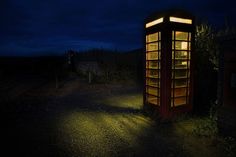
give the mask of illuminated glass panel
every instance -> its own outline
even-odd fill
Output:
[[[146,89],[148,94],[155,96],[159,96],[159,91],[157,87],[153,87],[149,86],[150,87],[146,87],[148,88]]]
[[[147,51],[153,51],[158,50],[158,43],[157,42],[155,43],[151,43],[147,44]]]
[[[188,39],[188,32],[187,32],[173,31],[172,34],[172,39],[174,40],[183,40],[187,41]],[[173,32],[174,33],[177,35],[174,36]],[[173,38],[175,37],[175,39]]]
[[[151,60],[153,61],[146,61],[146,68],[149,69],[160,69],[160,61],[156,60]]]
[[[175,95],[175,97],[185,96],[187,91],[187,89],[185,88],[176,88],[172,90],[172,98],[173,96],[174,95]],[[173,93],[174,91],[174,94]]]
[[[172,49],[181,50],[188,50],[188,42],[184,41],[173,41],[172,44]]]
[[[149,77],[145,80],[147,81],[147,85],[155,87],[160,87],[160,83],[159,79]]]
[[[187,78],[184,79],[180,78],[182,79],[177,79],[175,76],[174,87],[174,88],[187,87]]]
[[[146,76],[150,78],[160,78],[160,74],[159,70],[153,69],[147,69],[146,72]]]
[[[191,34],[190,32],[172,31],[172,81],[171,88],[172,86],[171,97],[172,97],[171,102],[171,107],[182,106],[180,105],[185,105],[188,103],[189,95],[190,75],[190,61],[191,57],[190,55],[191,51],[190,44],[191,38]]]
[[[178,106],[185,105],[187,101],[186,102],[186,97],[184,96],[182,97],[177,97],[173,99],[172,97],[172,102],[171,106],[173,107],[173,103],[175,107]]]
[[[174,69],[176,70],[172,71],[172,78],[175,78],[173,77],[180,79],[180,78],[184,78],[189,77],[189,74],[187,70],[183,69]]]
[[[159,105],[160,105],[160,98],[156,97],[157,96],[147,95],[147,100],[150,104]]]
[[[152,26],[156,25],[163,22],[163,18],[158,18],[160,19],[157,19],[146,24],[146,28],[148,28]]]
[[[146,37],[146,101],[151,104],[158,105],[160,105],[160,67],[161,63],[160,62],[161,56],[160,52],[161,46],[160,42],[161,44],[160,38],[161,40],[161,33],[159,32],[155,32],[157,33],[149,34]]]
[[[172,69],[186,69],[190,67],[190,63],[189,60],[184,60],[174,59],[176,60],[172,60]]]
[[[154,33],[154,34],[147,35],[147,39],[146,42],[151,42],[158,41],[158,33]]]
[[[184,23],[187,24],[192,24],[192,20],[190,19],[181,18],[175,17],[171,17],[169,18],[170,22]]]
[[[188,51],[175,51],[175,59],[187,59],[188,57]],[[174,54],[173,52],[172,55]]]
[[[158,52],[156,51],[154,52],[152,52],[146,53],[146,59],[149,60],[158,60],[159,56],[158,57]]]

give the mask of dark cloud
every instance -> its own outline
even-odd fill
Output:
[[[184,0],[109,0],[88,0],[84,1],[80,0],[2,0],[0,3],[0,18],[1,22],[0,29],[0,54],[18,55],[22,54],[24,55],[34,53],[53,51],[62,53],[66,50],[71,48],[79,50],[87,49],[97,47],[125,50],[141,47],[142,43],[143,21],[151,13],[162,10],[176,8],[186,9],[194,14],[200,19],[208,19],[213,25],[220,26],[224,25],[224,18],[227,17],[235,24],[235,14],[233,1],[203,0],[194,1]]]

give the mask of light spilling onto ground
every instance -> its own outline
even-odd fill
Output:
[[[122,97],[111,97],[104,100],[104,104],[98,105],[97,110],[83,110],[75,111],[63,117],[62,122],[60,122],[61,134],[61,139],[64,144],[71,150],[72,154],[83,156],[115,156],[119,154],[123,154],[125,152],[132,154],[132,149],[130,149],[131,146],[134,147],[138,144],[142,143],[138,137],[145,135],[145,132],[150,129],[153,123],[149,118],[143,116],[143,114],[136,111],[141,108],[142,102],[142,95],[134,95],[129,97],[126,96]]]
[[[58,118],[58,122],[57,124],[59,145],[62,149],[67,151],[67,156],[99,156],[103,157],[110,156],[173,156],[177,155],[180,156],[214,156],[214,154],[219,154],[218,147],[209,147],[210,138],[204,139],[194,135],[194,130],[201,131],[202,129],[199,130],[197,126],[201,125],[206,120],[191,119],[187,119],[175,122],[175,123],[162,124],[156,125],[156,123],[149,118],[144,116],[140,111],[142,104],[142,94],[137,95],[133,94],[124,94],[126,95],[114,96],[109,96],[105,98],[101,98],[92,101],[96,107],[80,108],[69,111]]]

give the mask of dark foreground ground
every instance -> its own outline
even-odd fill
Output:
[[[185,117],[174,122],[163,124],[153,120],[147,116],[142,111],[142,91],[136,84],[132,83],[90,84],[79,78],[74,77],[64,83],[59,89],[55,89],[55,85],[51,82],[47,82],[42,79],[28,78],[13,80],[9,79],[2,82],[2,86],[1,91],[1,106],[3,113],[4,121],[2,129],[6,132],[3,133],[3,149],[6,156],[10,156],[14,154],[18,156],[45,157],[51,157],[55,156],[59,157],[94,156],[165,156],[169,157],[176,156],[198,157],[213,156],[233,156],[230,145],[225,144],[223,138],[217,136],[198,136],[193,133],[204,118]],[[11,85],[15,83],[15,86]]]

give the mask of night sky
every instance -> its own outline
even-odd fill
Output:
[[[143,27],[144,19],[153,12],[176,8],[183,9],[191,12],[200,20],[208,21],[217,28],[222,28],[225,24],[225,19],[228,19],[230,26],[236,26],[236,15],[235,6],[232,0],[159,0],[0,0],[0,55],[15,56],[29,56],[63,54],[66,50],[71,49],[80,51],[95,48],[102,48],[116,50],[127,51],[142,47]]]

